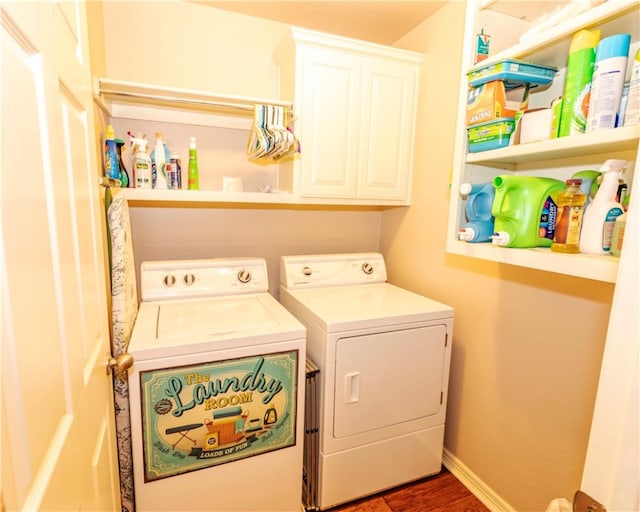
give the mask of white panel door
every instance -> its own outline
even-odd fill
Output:
[[[445,355],[446,325],[432,326],[341,338],[336,344],[334,415],[333,435],[336,439],[355,435],[437,414],[442,407],[443,377],[445,373]]]
[[[68,1],[8,2],[0,2],[2,87],[2,164],[0,178],[0,252],[2,315],[2,510],[118,510],[119,504],[111,380],[104,368],[110,350],[103,245],[103,217],[99,197],[98,177],[101,171],[96,156],[85,3]]]
[[[413,63],[395,62],[384,58],[377,59],[371,58],[366,60],[363,70],[363,99],[361,130],[361,151],[359,159],[359,173],[358,198],[409,200],[409,193],[415,125],[417,84],[419,67]]]
[[[302,145],[301,188],[301,195],[308,197],[332,197],[355,198],[357,190],[357,160],[358,156],[361,77],[362,57],[344,52],[324,50],[313,48],[303,48],[301,53],[302,69],[300,75],[304,80],[301,85],[302,91],[300,136]]]

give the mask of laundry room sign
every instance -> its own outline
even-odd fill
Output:
[[[296,407],[298,360],[298,350],[239,358],[187,366],[151,370],[140,372],[145,480],[147,482],[238,460],[294,445],[296,441]]]

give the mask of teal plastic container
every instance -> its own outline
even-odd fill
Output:
[[[557,179],[540,177],[505,175],[499,175],[494,178],[495,197],[492,209],[492,213],[495,218],[492,243],[499,246],[516,248],[549,247],[553,241],[558,210],[557,203],[557,196],[565,187],[565,182]]]
[[[540,65],[514,59],[504,59],[496,63],[483,66],[467,73],[469,84],[472,87],[476,87],[485,83],[496,80],[503,80],[507,89],[522,85],[523,83],[536,84],[548,84],[553,80],[557,71],[556,67]]]
[[[475,125],[468,128],[468,142],[469,152],[473,153],[502,148],[508,146],[510,142],[510,138],[515,128],[515,122],[513,118],[500,118],[496,120]]]

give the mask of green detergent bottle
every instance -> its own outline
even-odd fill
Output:
[[[553,241],[558,208],[557,203],[557,194],[565,188],[565,182],[557,179],[540,177],[507,175],[499,175],[494,178],[495,197],[492,209],[492,213],[495,218],[492,243],[499,246],[516,248],[549,247]]]

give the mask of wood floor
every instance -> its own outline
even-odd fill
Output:
[[[489,512],[487,508],[447,470],[444,467],[441,473],[376,495],[333,508],[330,512]]]

